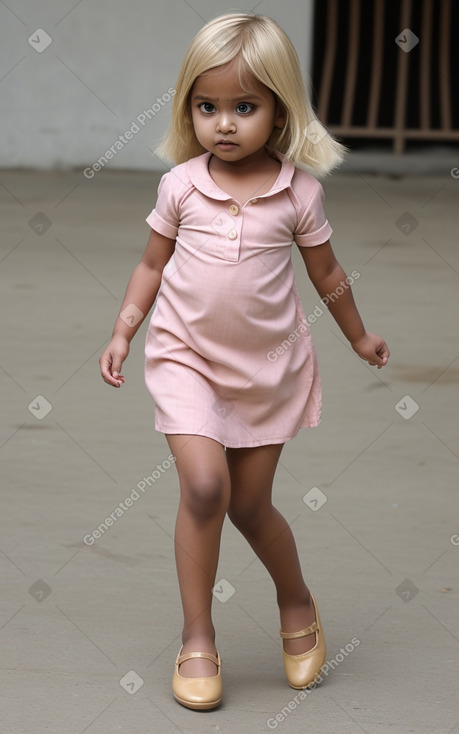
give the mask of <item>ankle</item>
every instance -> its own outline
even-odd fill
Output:
[[[278,596],[277,601],[280,611],[283,612],[295,611],[301,609],[313,606],[312,597],[309,590],[306,586],[305,588],[300,594],[296,595],[294,599],[290,597],[286,598],[282,598]]]
[[[186,651],[197,651],[214,653],[216,649],[215,642],[215,632],[193,631],[184,631],[182,635],[182,642],[183,646]]]

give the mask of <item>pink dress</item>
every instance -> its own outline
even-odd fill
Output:
[[[332,230],[324,214],[322,186],[312,175],[296,167],[280,154],[269,151],[283,163],[277,179],[269,192],[241,203],[220,189],[210,176],[208,165],[211,154],[205,153],[173,168],[160,181],[156,206],[146,220],[154,230],[169,238],[176,238],[175,251],[163,270],[160,288],[147,333],[145,349],[145,382],[155,402],[155,429],[164,433],[201,435],[214,439],[227,447],[236,448],[282,443],[294,437],[300,428],[316,426],[320,422],[321,402],[321,385],[316,353],[297,289],[291,257],[293,240],[301,247],[315,246],[328,241]]]

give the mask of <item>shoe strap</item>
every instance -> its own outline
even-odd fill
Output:
[[[301,638],[313,633],[319,631],[319,629],[317,621],[314,621],[312,625],[298,632],[291,633],[287,633],[280,630],[280,634],[281,638],[289,640],[294,639]]]
[[[218,666],[220,665],[218,658],[214,655],[209,653],[203,652],[193,652],[185,654],[178,657],[177,661],[177,665],[181,664],[187,660],[195,658],[202,658],[210,660]]]

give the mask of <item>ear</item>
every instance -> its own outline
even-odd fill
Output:
[[[286,125],[287,115],[284,108],[281,103],[277,100],[276,105],[275,118],[274,123],[274,127],[278,128],[282,128]]]

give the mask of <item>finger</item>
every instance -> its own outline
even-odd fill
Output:
[[[118,378],[112,377],[108,378],[110,379],[105,379],[106,382],[111,385],[117,388],[121,387],[122,384],[124,384],[124,377],[120,376]]]
[[[112,364],[111,357],[109,356],[107,357],[102,357],[100,361],[100,365],[101,373],[103,378],[106,383],[115,387],[120,387],[125,378],[118,375],[118,376],[112,374]]]
[[[123,362],[123,359],[117,355],[112,355],[111,373],[116,382],[116,386],[119,387],[124,383],[124,376],[120,374]]]
[[[113,373],[113,378],[116,383],[116,386],[120,387],[120,383],[124,383],[125,381],[125,380],[124,376],[119,374],[116,372]]]
[[[378,369],[382,367],[387,363],[388,359],[388,356],[378,357],[377,365]]]
[[[384,342],[380,348],[377,353],[380,358],[381,361],[380,366],[384,366],[387,362],[389,358],[390,354],[389,350],[385,342]]]
[[[121,358],[115,355],[112,359],[111,370],[112,375],[116,378],[118,379],[119,378],[123,362]]]
[[[375,366],[380,367],[384,364],[382,359],[376,351],[373,356],[370,358],[368,358],[368,362],[370,366]]]
[[[108,380],[112,378],[111,372],[111,357],[102,355],[100,359],[100,369],[102,377],[106,380]]]
[[[103,375],[103,378],[106,383],[112,386],[116,387],[120,387],[120,382],[116,379],[110,375]]]

